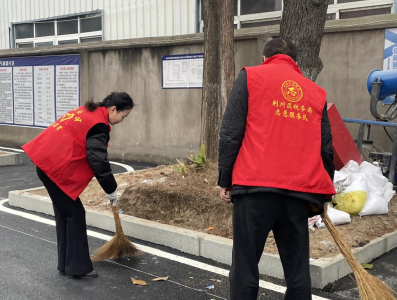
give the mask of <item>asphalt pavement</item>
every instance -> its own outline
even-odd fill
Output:
[[[6,201],[2,206],[13,210],[12,214],[0,210],[0,299],[24,300],[49,299],[137,299],[142,300],[167,299],[174,300],[229,299],[229,281],[227,277],[213,271],[216,268],[229,269],[229,267],[215,262],[165,247],[130,238],[132,242],[159,250],[174,256],[172,260],[162,256],[145,253],[135,258],[105,261],[93,264],[100,277],[93,279],[68,279],[56,270],[57,251],[55,229],[54,225],[28,219],[17,213],[22,212],[52,221],[52,217],[46,215],[34,213],[10,207]],[[34,166],[23,153],[23,166],[0,167],[0,199],[7,199],[9,191],[42,186],[35,172]],[[340,300],[347,299],[359,299],[357,289],[351,275],[331,284],[321,291],[313,288],[313,294],[326,299]],[[397,291],[397,251],[392,251],[373,262],[375,267],[370,271]],[[283,299],[284,295],[278,292],[260,288],[259,299]],[[103,239],[89,236],[89,245],[91,253],[105,243]],[[206,270],[195,267],[195,264],[186,264],[184,257],[209,266]],[[122,162],[137,170],[153,166],[132,162]],[[284,287],[283,280],[262,276],[262,279]],[[147,281],[148,285],[140,286],[131,284],[131,278]],[[125,172],[124,168],[119,165],[111,165],[114,173]],[[113,236],[113,233],[93,228],[87,228],[95,232]],[[167,281],[151,282],[152,278],[170,276]],[[214,289],[205,288],[214,284]]]

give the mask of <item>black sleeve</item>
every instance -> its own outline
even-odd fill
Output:
[[[321,125],[321,155],[325,169],[329,175],[332,181],[333,181],[335,169],[333,162],[334,158],[334,153],[332,145],[332,143],[331,126],[329,120],[327,110],[327,102],[323,110]]]
[[[220,131],[219,150],[219,174],[218,185],[221,187],[232,187],[232,170],[241,147],[245,132],[246,120],[248,109],[248,100],[247,77],[247,72],[243,69],[239,74],[234,84],[224,115]]]
[[[109,194],[115,191],[117,187],[117,184],[111,170],[110,164],[107,158],[108,154],[107,149],[107,144],[110,138],[109,133],[109,129],[105,123],[99,123],[92,127],[87,134],[87,147],[86,151],[89,164],[96,178],[103,189],[105,193]]]

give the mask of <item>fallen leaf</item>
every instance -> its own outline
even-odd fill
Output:
[[[169,276],[165,277],[160,277],[152,279],[152,281],[164,281],[168,280]]]
[[[208,231],[210,231],[214,229],[212,226],[208,228]]]
[[[204,179],[204,182],[208,184],[209,184],[209,183],[207,179]]]
[[[145,286],[148,284],[144,281],[142,280],[135,280],[135,279],[131,277],[131,281],[134,285],[138,285]]]
[[[373,268],[373,264],[362,264],[362,267],[365,269],[372,269]]]

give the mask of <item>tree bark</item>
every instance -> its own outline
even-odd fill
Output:
[[[323,64],[319,56],[328,5],[328,0],[302,0],[298,1],[292,0],[284,0],[284,4],[282,18],[280,28],[280,37],[291,41],[296,45],[298,53],[297,62],[304,76],[314,81],[323,68]]]
[[[219,132],[223,114],[235,79],[234,52],[234,0],[203,0],[204,24],[204,72],[202,96],[201,142],[205,144],[207,158],[212,161],[216,161],[218,157]]]

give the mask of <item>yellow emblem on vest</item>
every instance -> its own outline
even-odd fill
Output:
[[[299,84],[294,81],[290,80],[287,80],[282,84],[281,89],[283,95],[285,99],[291,102],[297,102],[301,100],[303,96],[303,91]]]
[[[61,118],[60,122],[62,122],[66,120],[72,119],[74,117],[74,113],[67,113]]]

